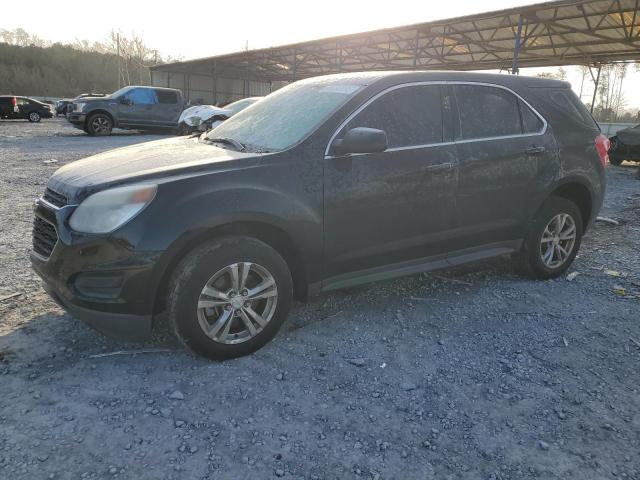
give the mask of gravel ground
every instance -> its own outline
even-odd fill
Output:
[[[64,313],[44,294],[28,260],[32,203],[56,167],[97,152],[158,137],[126,133],[107,138],[90,138],[56,119],[36,124],[0,121],[0,298],[16,292],[22,295],[0,302],[0,479],[70,478],[191,479],[256,479],[280,477],[302,479],[528,479],[640,479],[640,254],[640,184],[631,165],[608,168],[608,191],[603,214],[623,221],[619,227],[598,223],[585,237],[580,255],[570,271],[579,273],[573,280],[531,281],[515,274],[507,258],[336,292],[296,305],[278,337],[254,356],[216,364],[189,355],[162,329],[147,344],[120,344],[105,338]],[[93,357],[102,353],[162,348],[162,352]]]

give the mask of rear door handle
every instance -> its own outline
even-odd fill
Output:
[[[532,146],[532,147],[525,149],[524,153],[528,155],[538,155],[546,152],[546,148],[543,146]]]

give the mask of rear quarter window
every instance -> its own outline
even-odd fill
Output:
[[[599,127],[584,104],[580,100],[570,88],[536,88],[535,93],[537,100],[545,105],[544,109],[549,112],[549,117],[556,123],[555,127],[575,129],[599,130]]]

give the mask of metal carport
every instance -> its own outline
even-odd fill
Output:
[[[598,66],[605,63],[640,60],[640,0],[590,0],[574,1],[561,0],[504,10],[335,37],[275,47],[245,51],[152,67],[152,84],[160,86],[170,86],[183,89],[187,98],[217,103],[253,95],[263,95],[284,83],[311,76],[342,72],[373,70],[447,69],[460,70],[509,70],[516,73],[520,67],[579,65]]]

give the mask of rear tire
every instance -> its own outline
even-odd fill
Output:
[[[113,127],[113,122],[110,116],[102,113],[97,113],[89,116],[86,123],[86,130],[90,135],[95,136],[107,136],[111,134]]]
[[[29,112],[28,118],[29,122],[33,123],[37,123],[40,122],[41,118],[40,114],[37,112],[31,112],[30,114]]]
[[[199,247],[186,256],[177,267],[171,279],[168,302],[168,313],[169,323],[177,338],[188,348],[200,355],[215,360],[223,360],[247,355],[262,347],[274,337],[285,320],[291,305],[293,293],[291,273],[284,259],[273,249],[261,241],[248,237],[224,237],[209,242]]]
[[[532,222],[521,252],[516,255],[516,260],[525,274],[540,279],[548,279],[560,276],[569,268],[578,252],[584,228],[581,212],[573,201],[560,197],[552,196],[541,207]]]

